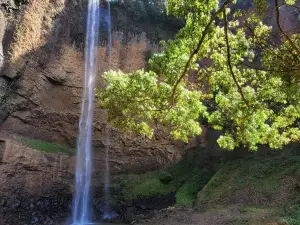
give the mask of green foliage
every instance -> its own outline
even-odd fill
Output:
[[[259,15],[263,15],[264,11],[268,8],[268,1],[266,0],[254,0],[254,3],[256,7],[257,11]]]
[[[176,97],[177,99],[177,105],[173,108],[168,107],[169,97],[172,91],[172,87],[168,83],[164,82],[157,83],[157,75],[153,72],[147,72],[139,70],[133,73],[125,74],[120,71],[116,73],[112,71],[104,75],[104,79],[110,83],[105,91],[98,92],[97,96],[100,100],[100,105],[108,110],[108,121],[114,126],[124,131],[131,131],[136,132],[151,138],[158,123],[164,124],[168,124],[171,134],[176,138],[188,141],[188,136],[201,133],[201,129],[197,121],[199,115],[205,111],[206,107],[199,101],[200,97],[200,93],[195,91],[190,91],[183,88]]]
[[[176,185],[172,184],[168,185],[163,183],[156,177],[150,177],[150,178],[141,183],[137,185],[133,188],[133,193],[138,197],[147,197],[156,196],[163,197],[175,192],[176,190]]]
[[[181,205],[191,205],[195,201],[197,193],[201,190],[213,175],[214,171],[211,169],[207,169],[203,168],[204,162],[203,150],[198,149],[191,154],[187,154],[177,163],[162,171],[157,171],[150,175],[124,175],[115,177],[112,183],[112,188],[119,190],[112,198],[117,202],[116,204],[121,201],[129,201],[146,198],[157,197],[165,197],[171,194],[176,194],[176,204]],[[165,182],[165,178],[173,178],[167,180],[169,182]]]
[[[134,20],[141,21],[139,20],[144,20],[147,18],[152,18],[156,20],[158,20],[162,18],[160,17],[165,17],[165,8],[164,1],[160,0],[133,0],[131,1],[123,1],[120,5],[124,7],[124,8]]]
[[[300,206],[298,203],[297,205],[291,206],[285,209],[284,216],[285,217],[280,218],[279,222],[282,224],[295,225],[296,225],[300,224]]]
[[[296,2],[296,0],[285,0],[285,3],[289,5],[294,5]]]
[[[167,171],[161,171],[158,176],[159,179],[161,183],[166,184],[168,184],[171,180],[172,182],[173,178],[172,174]]]
[[[40,140],[26,139],[19,139],[18,141],[24,145],[31,148],[35,149],[39,151],[47,152],[52,153],[62,153],[70,155],[75,155],[75,150],[63,145],[55,143],[52,143]]]
[[[171,0],[166,2],[167,13],[185,19],[186,24],[177,34],[176,39],[161,43],[164,48],[163,52],[153,55],[149,62],[148,71],[140,70],[126,74],[120,71],[110,71],[103,76],[108,85],[106,89],[98,91],[97,95],[101,106],[108,110],[109,122],[115,127],[123,131],[136,132],[151,138],[156,129],[162,127],[169,130],[173,138],[187,142],[190,136],[199,135],[201,131],[199,119],[204,118],[214,128],[223,132],[218,141],[221,147],[231,150],[240,146],[246,146],[255,151],[259,144],[268,145],[272,148],[281,148],[288,143],[300,140],[299,120],[300,116],[300,84],[299,79],[300,57],[296,49],[300,49],[299,33],[291,36],[291,40],[284,40],[270,44],[271,36],[278,28],[265,25],[261,18],[268,6],[268,1],[255,1],[257,11],[249,12],[243,12],[238,10],[233,14],[229,14],[233,3],[225,6],[226,12],[224,17],[222,5],[218,0],[206,1],[189,1]],[[197,70],[198,80],[196,84],[191,84],[186,77],[189,70]],[[198,64],[203,59],[210,60],[212,64],[202,67]],[[286,4],[294,4],[294,1],[286,1]],[[241,15],[248,19],[240,19]],[[228,3],[232,1],[223,1]]]
[[[248,218],[240,217],[242,218],[238,218],[233,221],[234,222],[229,225],[247,225],[249,221],[249,219]]]
[[[255,203],[262,207],[272,205],[281,204],[280,207],[287,202],[295,200],[298,194],[297,190],[290,186],[289,197],[280,199],[280,197],[276,201],[276,196],[280,196],[281,190],[287,190],[288,186],[299,179],[300,160],[299,156],[295,156],[286,158],[285,156],[284,156],[266,158],[258,157],[230,161],[220,167],[219,171],[213,176],[205,187],[201,191],[198,195],[198,204],[205,204],[209,207],[213,207],[225,205],[232,199],[239,199],[238,202],[246,204],[256,207]],[[252,203],[247,200],[247,195],[251,194]]]
[[[200,170],[196,169],[190,173],[190,178],[187,179],[184,184],[180,187],[176,193],[176,203],[179,205],[192,205],[194,202],[196,198],[197,194],[208,182],[213,175],[215,173],[211,170],[204,169]]]

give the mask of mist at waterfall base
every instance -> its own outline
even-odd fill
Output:
[[[72,211],[72,225],[82,225],[91,224],[92,220],[91,192],[90,188],[91,184],[92,170],[92,162],[91,158],[92,142],[93,118],[95,81],[98,68],[97,61],[98,63],[97,47],[99,43],[99,32],[102,18],[107,28],[107,56],[110,57],[112,44],[111,35],[111,26],[110,1],[106,1],[107,6],[105,10],[100,4],[100,0],[88,0],[88,10],[86,34],[85,49],[85,71],[84,88],[79,126],[79,135],[77,143],[76,170],[76,183]],[[105,201],[103,211],[103,219],[109,219],[117,215],[111,209],[109,202],[110,195],[109,190],[109,141],[110,143],[108,130],[106,128],[106,136],[107,140],[105,165],[106,169],[105,173],[104,196]]]

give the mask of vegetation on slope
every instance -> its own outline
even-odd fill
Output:
[[[300,158],[297,146],[288,153],[269,157],[255,156],[229,161],[220,166],[218,172],[214,175],[203,189],[198,193],[197,202],[197,207],[207,210],[211,210],[227,208],[232,205],[238,206],[242,217],[237,219],[235,224],[258,224],[252,221],[268,220],[277,221],[281,224],[295,225],[300,223],[300,166]]]
[[[230,161],[223,165],[215,175],[201,191],[198,195],[198,204],[210,207],[215,207],[233,202],[245,204],[264,206],[280,204],[287,202],[295,198],[300,191],[300,157],[298,156],[291,157],[281,156],[265,158],[254,157]]]
[[[291,206],[285,209],[283,213],[285,215],[279,220],[281,223],[282,224],[295,225],[299,225],[300,223],[300,204],[296,204],[296,205]]]
[[[232,225],[282,224],[289,225],[295,225],[300,223],[300,158],[298,146],[294,146],[282,154],[278,154],[266,157],[258,154],[254,154],[245,158],[230,160],[220,165],[218,171],[216,172],[208,167],[203,153],[203,149],[198,149],[192,152],[185,154],[182,160],[166,169],[149,174],[139,175],[125,175],[114,177],[112,188],[112,198],[111,202],[113,207],[118,210],[121,206],[142,208],[142,211],[137,211],[137,214],[148,209],[157,209],[161,207],[159,203],[169,198],[175,197],[176,202],[167,202],[163,207],[173,204],[186,207],[195,206],[200,209],[207,211],[208,215],[222,215],[227,214],[231,216]]]
[[[176,204],[181,205],[192,205],[196,199],[197,194],[204,186],[214,174],[214,169],[204,168],[205,164],[204,160],[203,149],[197,149],[184,155],[180,161],[164,170],[155,172],[151,174],[139,175],[123,175],[114,177],[112,184],[112,196],[114,204],[118,204],[130,201],[144,199],[149,199],[153,198],[157,200],[170,197],[171,195],[176,197]]]

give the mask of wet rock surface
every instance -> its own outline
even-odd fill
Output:
[[[136,200],[126,201],[127,200],[122,201],[118,201],[112,206],[110,213],[111,217],[106,219],[105,222],[120,223],[124,222],[131,223],[137,220],[151,216],[159,210],[163,209],[175,204],[176,199],[175,197],[175,193],[170,193],[169,195],[163,196],[154,196],[134,199]],[[103,215],[108,210],[105,210],[105,203],[102,201],[96,199],[94,208],[96,216],[96,220],[101,220]]]
[[[57,224],[57,221],[63,221],[70,216],[70,205],[69,207],[70,198],[65,197],[65,199],[60,199],[56,196],[49,197],[42,199],[37,200],[33,200],[37,198],[27,198],[16,200],[19,202],[14,202],[12,205],[8,204],[0,210],[0,217],[1,221],[5,221],[4,225],[27,225],[31,224],[44,225],[51,225]]]

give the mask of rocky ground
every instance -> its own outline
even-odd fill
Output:
[[[170,208],[162,210],[158,212],[150,218],[140,221],[135,224],[142,225],[241,225],[245,224],[254,225],[279,225],[282,223],[277,223],[277,219],[274,218],[270,212],[265,211],[247,212],[243,211],[239,206],[234,205],[224,209],[219,209],[213,210],[206,212],[202,212],[194,209],[180,208]]]
[[[275,215],[267,211],[258,211],[246,212],[236,205],[232,205],[225,209],[219,209],[203,212],[194,209],[188,208],[179,208],[171,207],[158,211],[154,211],[150,214],[137,216],[135,220],[129,224],[142,225],[247,225],[287,225],[288,223],[281,222],[277,222],[278,220]],[[32,223],[25,223],[20,220],[16,217],[14,223],[10,222],[13,220],[5,220],[5,217],[0,217],[1,221],[3,225],[27,225],[31,224],[44,225],[68,225],[67,219],[60,219],[59,221],[55,221],[51,219],[42,222],[36,221],[32,221]],[[113,225],[113,223],[99,223],[99,225]],[[96,222],[92,225],[98,225]],[[120,225],[125,225],[121,224],[117,223]]]

